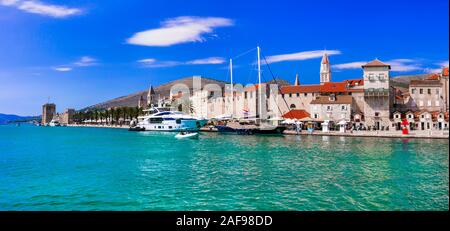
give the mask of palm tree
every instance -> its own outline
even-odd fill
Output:
[[[110,112],[107,108],[105,111],[106,124],[109,124]]]
[[[115,120],[114,120],[116,115],[116,111],[115,108],[111,108],[110,111],[111,124],[114,124]]]
[[[120,124],[120,120],[119,122],[120,118],[122,111],[122,110],[120,107],[116,109],[115,112],[115,119],[116,123]]]

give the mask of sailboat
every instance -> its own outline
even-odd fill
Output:
[[[258,104],[258,115],[255,117],[260,118],[256,120],[257,124],[257,128],[254,131],[255,134],[281,134],[285,131],[287,127],[278,125],[271,125],[267,119],[263,119],[261,118],[262,114],[262,104],[263,106],[262,97],[261,76],[261,65],[260,52],[260,48],[258,45],[257,49],[257,53],[258,75],[258,82],[259,86],[258,91],[258,99],[259,97]]]
[[[261,67],[260,48],[261,47],[257,46],[257,55],[258,77],[258,99],[257,103],[258,111],[257,115],[255,117],[255,124],[251,125],[242,125],[234,123],[224,126],[215,126],[221,132],[235,132],[239,134],[247,134],[245,135],[254,134],[282,134],[286,130],[286,126],[274,125],[270,124],[268,120],[260,118],[263,116],[262,109],[263,104],[262,99],[261,74]],[[234,97],[233,84],[232,59],[230,59],[230,71],[231,87],[231,91],[232,97]]]

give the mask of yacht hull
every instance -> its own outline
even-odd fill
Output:
[[[178,132],[187,130],[192,131],[197,131],[207,123],[207,120],[181,120],[181,122],[180,123],[172,122],[149,124],[139,124],[138,127],[139,127],[145,131],[159,131],[174,132]]]

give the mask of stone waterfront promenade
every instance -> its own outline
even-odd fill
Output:
[[[401,131],[348,131],[343,133],[336,131],[325,132],[319,131],[315,131],[311,134],[306,131],[302,131],[300,135],[309,135],[332,136],[343,136],[366,137],[370,137],[393,138],[422,138],[445,139],[449,139],[449,131],[412,131],[407,135],[403,135]],[[296,131],[289,130],[284,132],[284,134],[297,135]]]
[[[305,130],[299,133],[294,130],[287,130],[283,133],[286,135],[307,135],[330,136],[342,136],[365,137],[370,137],[393,138],[420,138],[443,139],[449,139],[449,131],[437,131],[433,130],[427,131],[422,131],[418,130],[412,131],[407,135],[403,135],[401,131],[348,131],[344,133],[337,131],[324,132],[315,130],[311,133]],[[127,125],[93,125],[91,124],[87,125],[73,124],[68,125],[68,127],[82,127],[105,128],[114,128],[127,129],[130,127]],[[218,132],[217,129],[205,127],[199,130],[205,132]]]
[[[316,130],[311,133],[305,130],[299,133],[294,130],[288,130],[284,131],[284,135],[307,135],[330,136],[342,136],[365,137],[369,137],[392,138],[422,138],[445,139],[449,139],[449,131],[413,131],[407,135],[403,135],[401,131],[348,131],[344,133],[338,131],[334,131],[324,132]],[[218,132],[217,129],[205,127],[200,130],[206,132]]]

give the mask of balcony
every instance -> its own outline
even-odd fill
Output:
[[[376,89],[374,88],[364,89],[364,96],[367,97],[389,97],[389,91],[388,89],[380,88]]]

